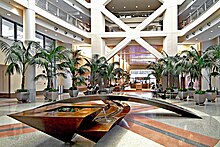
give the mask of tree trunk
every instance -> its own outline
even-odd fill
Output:
[[[210,73],[209,80],[209,89],[212,90],[212,82],[211,78],[212,78]]]
[[[23,71],[22,76],[21,90],[22,89],[24,89],[25,79],[25,73]]]

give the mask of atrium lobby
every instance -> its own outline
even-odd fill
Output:
[[[145,147],[192,147],[220,147],[220,0],[214,0],[21,0],[0,0],[0,147],[132,147],[136,146]],[[28,92],[28,98],[25,94],[18,97],[18,92]],[[213,92],[211,99],[207,96],[209,92]],[[69,90],[77,90],[76,96]],[[73,125],[72,130],[68,130],[69,124]],[[24,52],[16,52],[16,48]],[[57,51],[55,55],[49,55]],[[67,119],[73,117],[77,119]],[[70,135],[70,139],[66,136]]]

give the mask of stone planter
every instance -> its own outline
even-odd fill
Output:
[[[77,97],[79,92],[79,90],[70,90],[69,88],[69,93],[70,97]]]
[[[187,91],[178,91],[178,95],[180,99],[181,100],[182,100],[186,101],[187,99]]]
[[[197,105],[204,106],[204,103],[206,99],[206,94],[194,94],[194,99]]]
[[[28,92],[15,92],[16,97],[19,102],[28,102],[29,97],[30,93]]]
[[[215,102],[217,96],[216,92],[206,92],[206,97],[208,100],[208,102]]]
[[[194,96],[195,90],[189,90],[188,88],[188,99],[191,99],[192,100]]]
[[[58,92],[48,92],[47,90],[46,95],[50,102],[51,101],[56,101],[58,97]]]

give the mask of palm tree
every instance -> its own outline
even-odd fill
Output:
[[[171,85],[174,86],[174,77],[178,75],[175,72],[175,67],[174,69],[175,64],[178,60],[177,54],[176,56],[168,56],[168,54],[164,51],[162,52],[165,54],[164,58],[160,58],[159,61],[162,62],[163,66],[162,76],[163,75],[167,76],[167,88],[171,88]],[[173,81],[173,83],[170,82]],[[172,76],[172,81],[171,79]]]
[[[0,41],[0,48],[5,54],[6,55],[5,64],[8,64],[6,71],[9,75],[13,75],[16,72],[22,76],[21,88],[20,91],[28,91],[26,90],[25,89],[25,76],[27,69],[30,65],[33,60],[34,52],[39,50],[42,48],[39,43],[32,41],[28,41],[26,45],[21,41],[14,41],[12,45],[11,46],[9,45],[5,42],[1,40]]]
[[[176,74],[180,75],[181,76],[181,80],[180,83],[181,81],[180,87],[181,89],[185,89],[185,76],[189,71],[190,64],[191,64],[188,58],[184,55],[182,56],[175,56],[178,58],[178,62],[176,62],[174,67]]]
[[[201,83],[202,71],[201,71],[205,64],[203,56],[193,47],[191,47],[191,50],[186,50],[181,53],[186,54],[186,56],[189,60],[191,63],[190,67],[189,68],[189,72],[192,80],[198,80],[199,89],[201,92]]]
[[[205,61],[204,67],[206,68],[208,75],[208,79],[206,78],[204,78],[208,81],[209,85],[209,90],[212,90],[212,76],[214,77],[220,75],[219,73],[220,63],[220,45],[213,45],[209,47],[205,50],[205,52],[203,57],[204,59],[204,63]]]
[[[156,78],[156,84],[160,85],[159,84],[162,76],[162,73],[164,68],[162,62],[160,60],[157,62],[150,62],[147,66],[146,68],[152,70],[152,71],[149,75],[149,76],[152,75]]]
[[[89,60],[85,58],[85,59],[87,63],[84,65],[87,66],[90,68],[90,82],[92,87],[96,87],[94,86],[98,83],[101,83],[97,81],[101,79],[99,79],[100,74],[99,74],[101,71],[101,77],[103,73],[103,76],[107,65],[107,61],[105,57],[101,57],[97,54],[94,54],[91,60]]]
[[[38,65],[44,69],[45,69],[45,73],[40,74],[35,77],[35,80],[39,80],[40,78],[47,79],[47,88],[45,89],[55,89],[55,85],[53,82],[54,78],[57,76],[61,76],[66,77],[64,72],[57,72],[58,68],[58,62],[60,62],[64,61],[68,59],[69,55],[71,52],[71,50],[66,48],[62,46],[59,46],[55,47],[55,43],[53,43],[51,47],[51,49],[47,50],[48,49],[39,50],[34,57],[34,59],[33,64],[37,64]]]
[[[112,63],[108,63],[107,67],[106,68],[106,76],[108,83],[108,85],[106,86],[110,87],[111,85],[112,79],[114,79],[115,73],[114,75],[115,71],[115,66],[120,64],[118,63],[120,62],[114,62]]]
[[[83,76],[86,72],[87,71],[89,70],[83,66],[80,66],[79,68],[80,62],[82,59],[80,55],[80,50],[77,50],[72,52],[72,56],[71,56],[65,61],[60,64],[60,69],[65,71],[69,73],[71,75],[72,83],[72,87],[69,89],[73,90],[77,90],[77,86],[80,86],[81,84],[85,84],[85,77]]]

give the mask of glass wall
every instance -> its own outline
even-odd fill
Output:
[[[14,34],[15,30],[15,24],[12,22],[5,19],[2,19],[2,36],[9,39],[14,40],[15,36],[15,32]]]
[[[17,40],[23,40],[23,27],[19,25],[17,25]]]
[[[24,37],[23,39],[23,27],[22,25],[15,22],[14,21],[3,18],[0,17],[0,19],[2,19],[1,23],[0,24],[1,25],[0,28],[2,28],[2,30],[0,32],[2,32],[2,34],[0,34],[0,36],[1,36],[8,39],[13,40],[19,40],[23,41]],[[35,37],[37,38],[35,38],[37,42],[39,42],[42,47],[47,49],[51,47],[52,44],[55,40],[45,35],[38,32],[36,32],[36,36]]]

